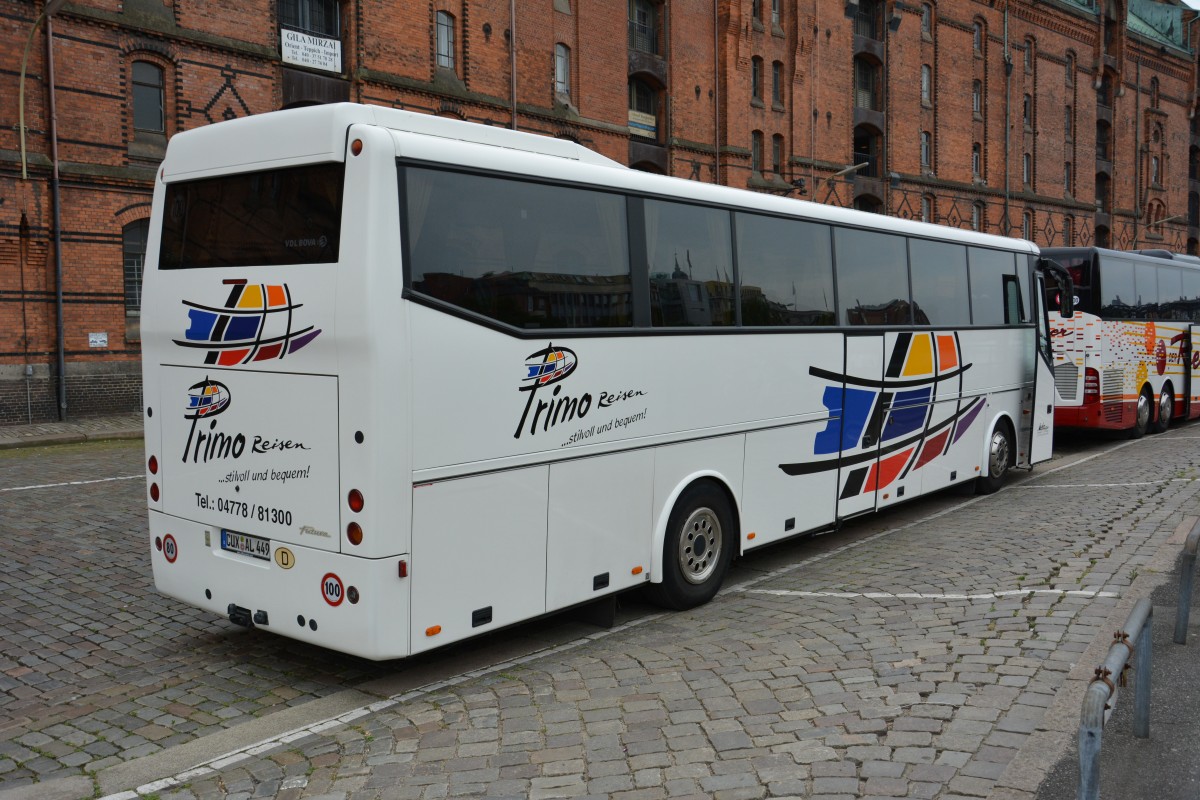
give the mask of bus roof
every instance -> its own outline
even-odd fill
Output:
[[[171,138],[161,176],[166,183],[195,177],[283,167],[318,161],[344,161],[348,128],[355,124],[377,125],[393,131],[399,153],[407,157],[517,174],[578,182],[672,199],[758,210],[817,221],[1036,254],[1039,248],[1029,241],[921,222],[713,184],[632,170],[573,141],[379,106],[341,103],[270,112],[181,132]],[[498,160],[496,147],[509,151]]]

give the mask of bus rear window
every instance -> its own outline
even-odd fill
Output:
[[[341,162],[239,174],[167,185],[159,261],[159,269],[265,266],[337,262],[339,249],[344,169]]]

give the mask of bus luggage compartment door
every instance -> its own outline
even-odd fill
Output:
[[[1196,348],[1200,340],[1200,325],[1189,325],[1188,346],[1184,354],[1185,362],[1183,372],[1185,376],[1186,389],[1184,393],[1186,400],[1185,414],[1187,419],[1194,419],[1200,416],[1200,349]]]

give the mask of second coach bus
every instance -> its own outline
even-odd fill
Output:
[[[1056,425],[1068,427],[1126,430],[1133,437],[1166,430],[1174,419],[1200,418],[1200,353],[1193,346],[1200,338],[1200,259],[1159,251],[1122,252],[1098,248],[1049,248],[1042,253],[1068,270],[1074,285],[1074,316],[1065,319],[1052,308],[1051,316],[1055,355]]]
[[[404,656],[642,585],[669,607],[689,608],[713,598],[733,556],[959,483],[994,492],[1008,471],[1050,458],[1052,442],[1052,372],[1042,264],[1029,243],[633,171],[572,142],[382,108],[344,104],[271,113],[182,133],[172,139],[155,188],[142,311],[148,503],[154,577],[159,590],[240,623],[373,659]]]

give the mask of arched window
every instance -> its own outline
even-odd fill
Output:
[[[1030,153],[1024,153],[1022,160],[1022,169],[1023,183],[1027,186],[1031,186],[1033,182],[1032,180],[1033,176],[1032,157]]]
[[[877,111],[881,110],[880,90],[880,79],[881,69],[879,63],[865,56],[859,55],[854,58],[855,106],[862,109]]]
[[[1023,122],[1024,126],[1027,130],[1032,128],[1033,120],[1033,99],[1031,94],[1025,93],[1023,100]]]
[[[1074,86],[1076,63],[1076,59],[1074,54],[1069,52],[1066,57],[1065,76],[1065,84],[1069,87]]]
[[[775,61],[772,65],[772,102],[774,107],[779,108],[783,106],[784,99],[783,88],[783,63],[779,61]]]
[[[146,218],[130,223],[123,228],[124,301],[126,322],[126,339],[131,340],[140,340],[140,312],[143,271],[148,238],[149,222]]]
[[[1152,77],[1150,83],[1150,107],[1157,110],[1160,106],[1160,83],[1158,77]]]
[[[881,174],[880,156],[882,152],[882,133],[872,125],[863,124],[856,127],[853,134],[853,143],[854,165],[865,164],[855,174],[864,177],[878,178]]]
[[[921,7],[921,29],[922,35],[926,38],[932,38],[933,20],[933,7],[928,3],[923,3]]]
[[[1026,73],[1032,73],[1034,65],[1034,42],[1032,38],[1026,38],[1025,43],[1025,47],[1023,55],[1023,65]]]
[[[629,12],[629,48],[636,51],[654,54],[658,54],[658,32],[656,6],[649,0],[634,0],[630,3]]]
[[[761,102],[763,98],[763,67],[764,63],[762,58],[756,56],[751,59],[752,98]]]
[[[984,29],[983,24],[979,21],[973,22],[973,37],[972,41],[975,54],[982,54],[984,38]]]
[[[439,11],[436,16],[436,54],[438,67],[452,71],[456,70],[455,31],[455,18],[449,12]]]
[[[280,24],[285,27],[327,38],[340,38],[340,13],[337,0],[279,0],[278,11]]]
[[[630,132],[635,135],[651,139],[658,140],[658,123],[657,119],[658,107],[658,92],[649,83],[637,78],[632,78],[629,83],[629,118]]]
[[[922,168],[929,169],[932,162],[932,142],[930,132],[926,131],[922,131],[920,135],[920,161]]]
[[[1032,241],[1033,237],[1034,223],[1034,216],[1032,211],[1026,210],[1022,216],[1022,238],[1028,240]]]
[[[920,86],[921,98],[921,102],[927,105],[931,104],[932,82],[932,67],[926,63],[921,66],[921,82]]]
[[[972,205],[971,218],[971,229],[975,231],[983,231],[985,223],[985,204],[981,201],[977,201]]]
[[[973,177],[977,178],[982,175],[982,155],[981,144],[975,141],[972,146],[971,166]]]
[[[1098,120],[1096,124],[1096,154],[1098,159],[1105,161],[1111,161],[1111,126],[1106,120]]]
[[[1065,216],[1063,222],[1063,232],[1062,236],[1063,240],[1063,246],[1072,246],[1074,241],[1074,229],[1073,218],[1070,216]]]
[[[144,61],[133,61],[132,68],[133,121],[135,131],[165,134],[164,91],[164,81],[162,68],[150,62]]]
[[[556,94],[569,98],[570,94],[570,48],[562,43],[557,43],[555,50],[555,90]]]
[[[934,223],[934,198],[929,193],[921,196],[921,222]]]
[[[1097,173],[1095,181],[1096,193],[1096,206],[1097,212],[1106,214],[1111,213],[1111,180],[1107,173]]]
[[[784,136],[777,134],[772,137],[772,172],[776,175],[781,175],[784,158]]]

